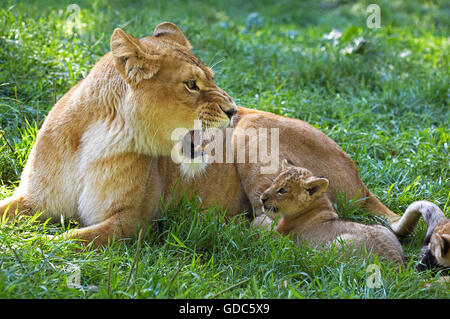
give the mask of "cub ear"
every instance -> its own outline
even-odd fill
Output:
[[[156,54],[150,54],[146,53],[139,39],[127,34],[121,28],[116,28],[111,36],[110,45],[112,54],[114,58],[114,64],[126,82],[131,85],[134,86],[144,79],[148,79],[155,75],[159,71],[160,65],[160,56]]]
[[[312,196],[317,197],[326,191],[328,187],[329,183],[329,182],[326,178],[314,177],[310,177],[306,180],[305,185],[305,187],[311,197]]]
[[[444,256],[449,252],[450,248],[450,235],[444,234],[441,235],[437,234],[436,233],[437,240],[439,244],[441,251],[441,256]]]
[[[293,163],[286,159],[283,159],[282,163],[281,164],[281,168],[282,170],[286,170],[292,166],[293,164]]]
[[[164,39],[178,44],[189,50],[193,49],[190,43],[186,38],[183,33],[175,24],[168,22],[163,22],[156,26],[153,35],[158,38]]]

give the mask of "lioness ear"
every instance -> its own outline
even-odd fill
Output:
[[[312,196],[316,197],[322,194],[328,188],[329,182],[328,180],[324,178],[314,177],[310,177],[306,180],[305,185],[305,187],[308,192],[310,196]]]
[[[140,40],[127,34],[121,28],[116,28],[111,37],[110,45],[112,54],[114,58],[114,64],[126,82],[131,85],[135,85],[144,79],[149,79],[157,73],[160,67],[160,56],[156,54],[150,54],[146,53],[141,44]]]
[[[188,50],[189,50],[193,49],[190,43],[186,38],[183,33],[175,24],[168,22],[164,22],[158,25],[157,25],[154,31],[153,35],[158,38],[164,39],[178,44],[182,46]]]

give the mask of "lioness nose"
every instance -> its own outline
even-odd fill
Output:
[[[237,108],[236,105],[232,104],[225,106],[221,104],[219,106],[222,111],[231,119],[233,115],[234,116],[237,112]]]
[[[264,205],[267,201],[269,199],[267,198],[261,197],[261,200]]]

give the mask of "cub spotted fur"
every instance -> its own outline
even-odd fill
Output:
[[[332,245],[343,246],[351,246],[355,251],[365,249],[367,253],[373,253],[397,263],[403,265],[403,252],[402,247],[395,235],[388,229],[380,225],[366,225],[339,219],[328,197],[325,192],[329,184],[327,179],[315,176],[308,169],[291,166],[285,159],[282,164],[282,171],[274,180],[272,184],[260,197],[265,212],[279,212],[281,218],[275,230],[283,235],[293,235],[301,243],[307,242],[316,248]],[[254,220],[253,226],[269,228],[272,220],[262,216]]]
[[[412,231],[422,215],[427,225],[427,231],[420,254],[419,253],[420,262],[417,268],[421,271],[434,268],[446,268],[450,267],[450,220],[446,218],[440,208],[436,205],[426,200],[412,203],[407,209],[400,220],[391,225],[392,228],[398,235],[403,236]]]

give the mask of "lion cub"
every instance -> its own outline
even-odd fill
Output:
[[[403,265],[403,252],[402,247],[395,235],[385,227],[378,225],[366,225],[348,221],[340,220],[325,192],[329,183],[327,179],[314,176],[309,170],[289,165],[286,159],[282,164],[282,171],[274,180],[269,188],[264,191],[260,197],[264,213],[279,213],[281,218],[275,230],[283,235],[293,235],[300,244],[307,242],[316,248],[334,245],[338,247],[345,245],[351,247],[355,250],[365,249],[367,253],[374,253],[383,258],[394,261],[399,264]],[[252,226],[270,229],[272,221],[268,216],[262,215],[253,221]]]
[[[441,209],[436,205],[428,201],[423,200],[412,203],[406,210],[401,219],[391,225],[392,229],[401,236],[406,235],[412,231],[422,215],[427,225],[427,231],[420,254],[420,262],[417,268],[420,272],[426,269],[441,268],[447,268],[447,273],[450,268],[450,219],[447,219]]]

